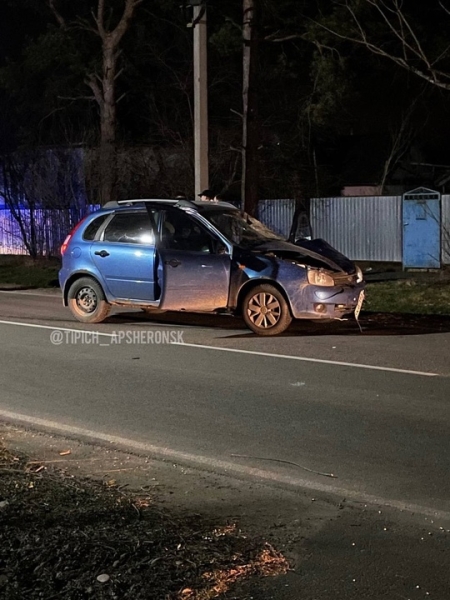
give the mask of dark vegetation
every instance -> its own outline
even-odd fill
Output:
[[[7,600],[30,600],[63,598],[67,600],[101,599],[160,600],[208,600],[220,596],[236,583],[254,576],[265,576],[285,573],[288,567],[286,560],[271,546],[263,540],[244,536],[234,524],[190,514],[175,514],[158,506],[146,492],[132,493],[121,490],[113,480],[101,483],[86,479],[77,479],[66,471],[58,471],[21,456],[12,455],[0,442],[0,598]]]
[[[0,288],[14,287],[17,288],[45,288],[58,287],[58,272],[60,268],[60,260],[55,258],[38,258],[34,259],[28,256],[12,255],[0,255]]]
[[[177,0],[107,0],[102,20],[98,18],[99,0],[32,2],[28,0],[3,0],[0,7],[0,155],[4,177],[13,192],[19,190],[27,172],[28,182],[39,179],[36,171],[42,171],[42,148],[82,148],[84,165],[80,173],[66,156],[66,168],[60,163],[57,182],[46,173],[47,189],[42,186],[30,201],[67,206],[83,194],[93,203],[100,197],[99,154],[105,132],[103,118],[104,98],[98,96],[95,82],[104,81],[102,24],[109,32],[116,28],[126,5],[135,8],[118,46],[113,113],[108,139],[117,154],[110,156],[117,196],[193,194],[193,100],[192,29],[186,26],[193,14]],[[332,0],[254,0],[257,16],[254,25],[258,42],[255,87],[257,99],[259,181],[254,182],[262,198],[325,196],[338,193],[344,184],[389,184],[401,164],[401,184],[434,186],[443,175],[442,166],[450,165],[448,92],[385,57],[375,54],[353,40],[358,29],[345,5],[349,4],[367,37],[393,57],[403,47],[377,11],[378,0],[336,2]],[[241,184],[243,20],[243,0],[216,0],[208,2],[208,32],[210,164],[211,188],[239,197]],[[438,65],[441,79],[450,71],[448,57],[448,13],[436,3],[412,2],[401,8],[431,65]],[[420,66],[419,57],[406,55],[405,65]],[[73,184],[63,181],[69,167]],[[422,163],[441,165],[436,168],[418,166]],[[396,24],[395,2],[390,18]],[[60,193],[47,193],[56,186]]]

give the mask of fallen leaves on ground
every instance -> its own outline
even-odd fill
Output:
[[[289,567],[284,557],[264,541],[243,536],[235,523],[220,523],[194,515],[175,515],[159,508],[148,495],[135,495],[120,491],[110,480],[105,484],[75,478],[67,473],[27,461],[25,457],[12,456],[0,443],[0,588],[5,599],[12,600],[49,600],[60,598],[67,600],[101,599],[166,600],[210,600],[219,596],[236,583],[252,576],[267,576],[285,573]]]

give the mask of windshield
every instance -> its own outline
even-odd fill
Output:
[[[285,241],[284,238],[276,234],[255,218],[251,217],[245,213],[240,213],[238,210],[226,212],[222,210],[217,212],[209,211],[202,214],[207,219],[230,241],[234,244],[244,247],[249,247],[257,244],[261,244],[268,241],[279,240]]]

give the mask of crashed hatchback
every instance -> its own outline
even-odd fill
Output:
[[[266,228],[262,223],[244,214],[228,203],[178,200],[141,200],[112,202],[100,210],[84,218],[67,237],[61,249],[62,263],[59,278],[64,303],[78,320],[85,323],[98,323],[106,319],[113,306],[140,308],[149,312],[176,311],[241,315],[248,327],[257,334],[266,336],[279,334],[286,330],[294,319],[334,320],[353,315],[358,317],[364,297],[364,284],[361,270],[352,262],[322,240],[307,240],[290,243]]]

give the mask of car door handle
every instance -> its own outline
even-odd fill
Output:
[[[180,265],[181,263],[182,262],[176,259],[172,259],[168,261],[165,261],[165,264],[170,266],[174,268]]]
[[[102,250],[100,251],[95,251],[95,255],[97,255],[101,257],[105,257],[109,256],[109,254],[106,250]]]

